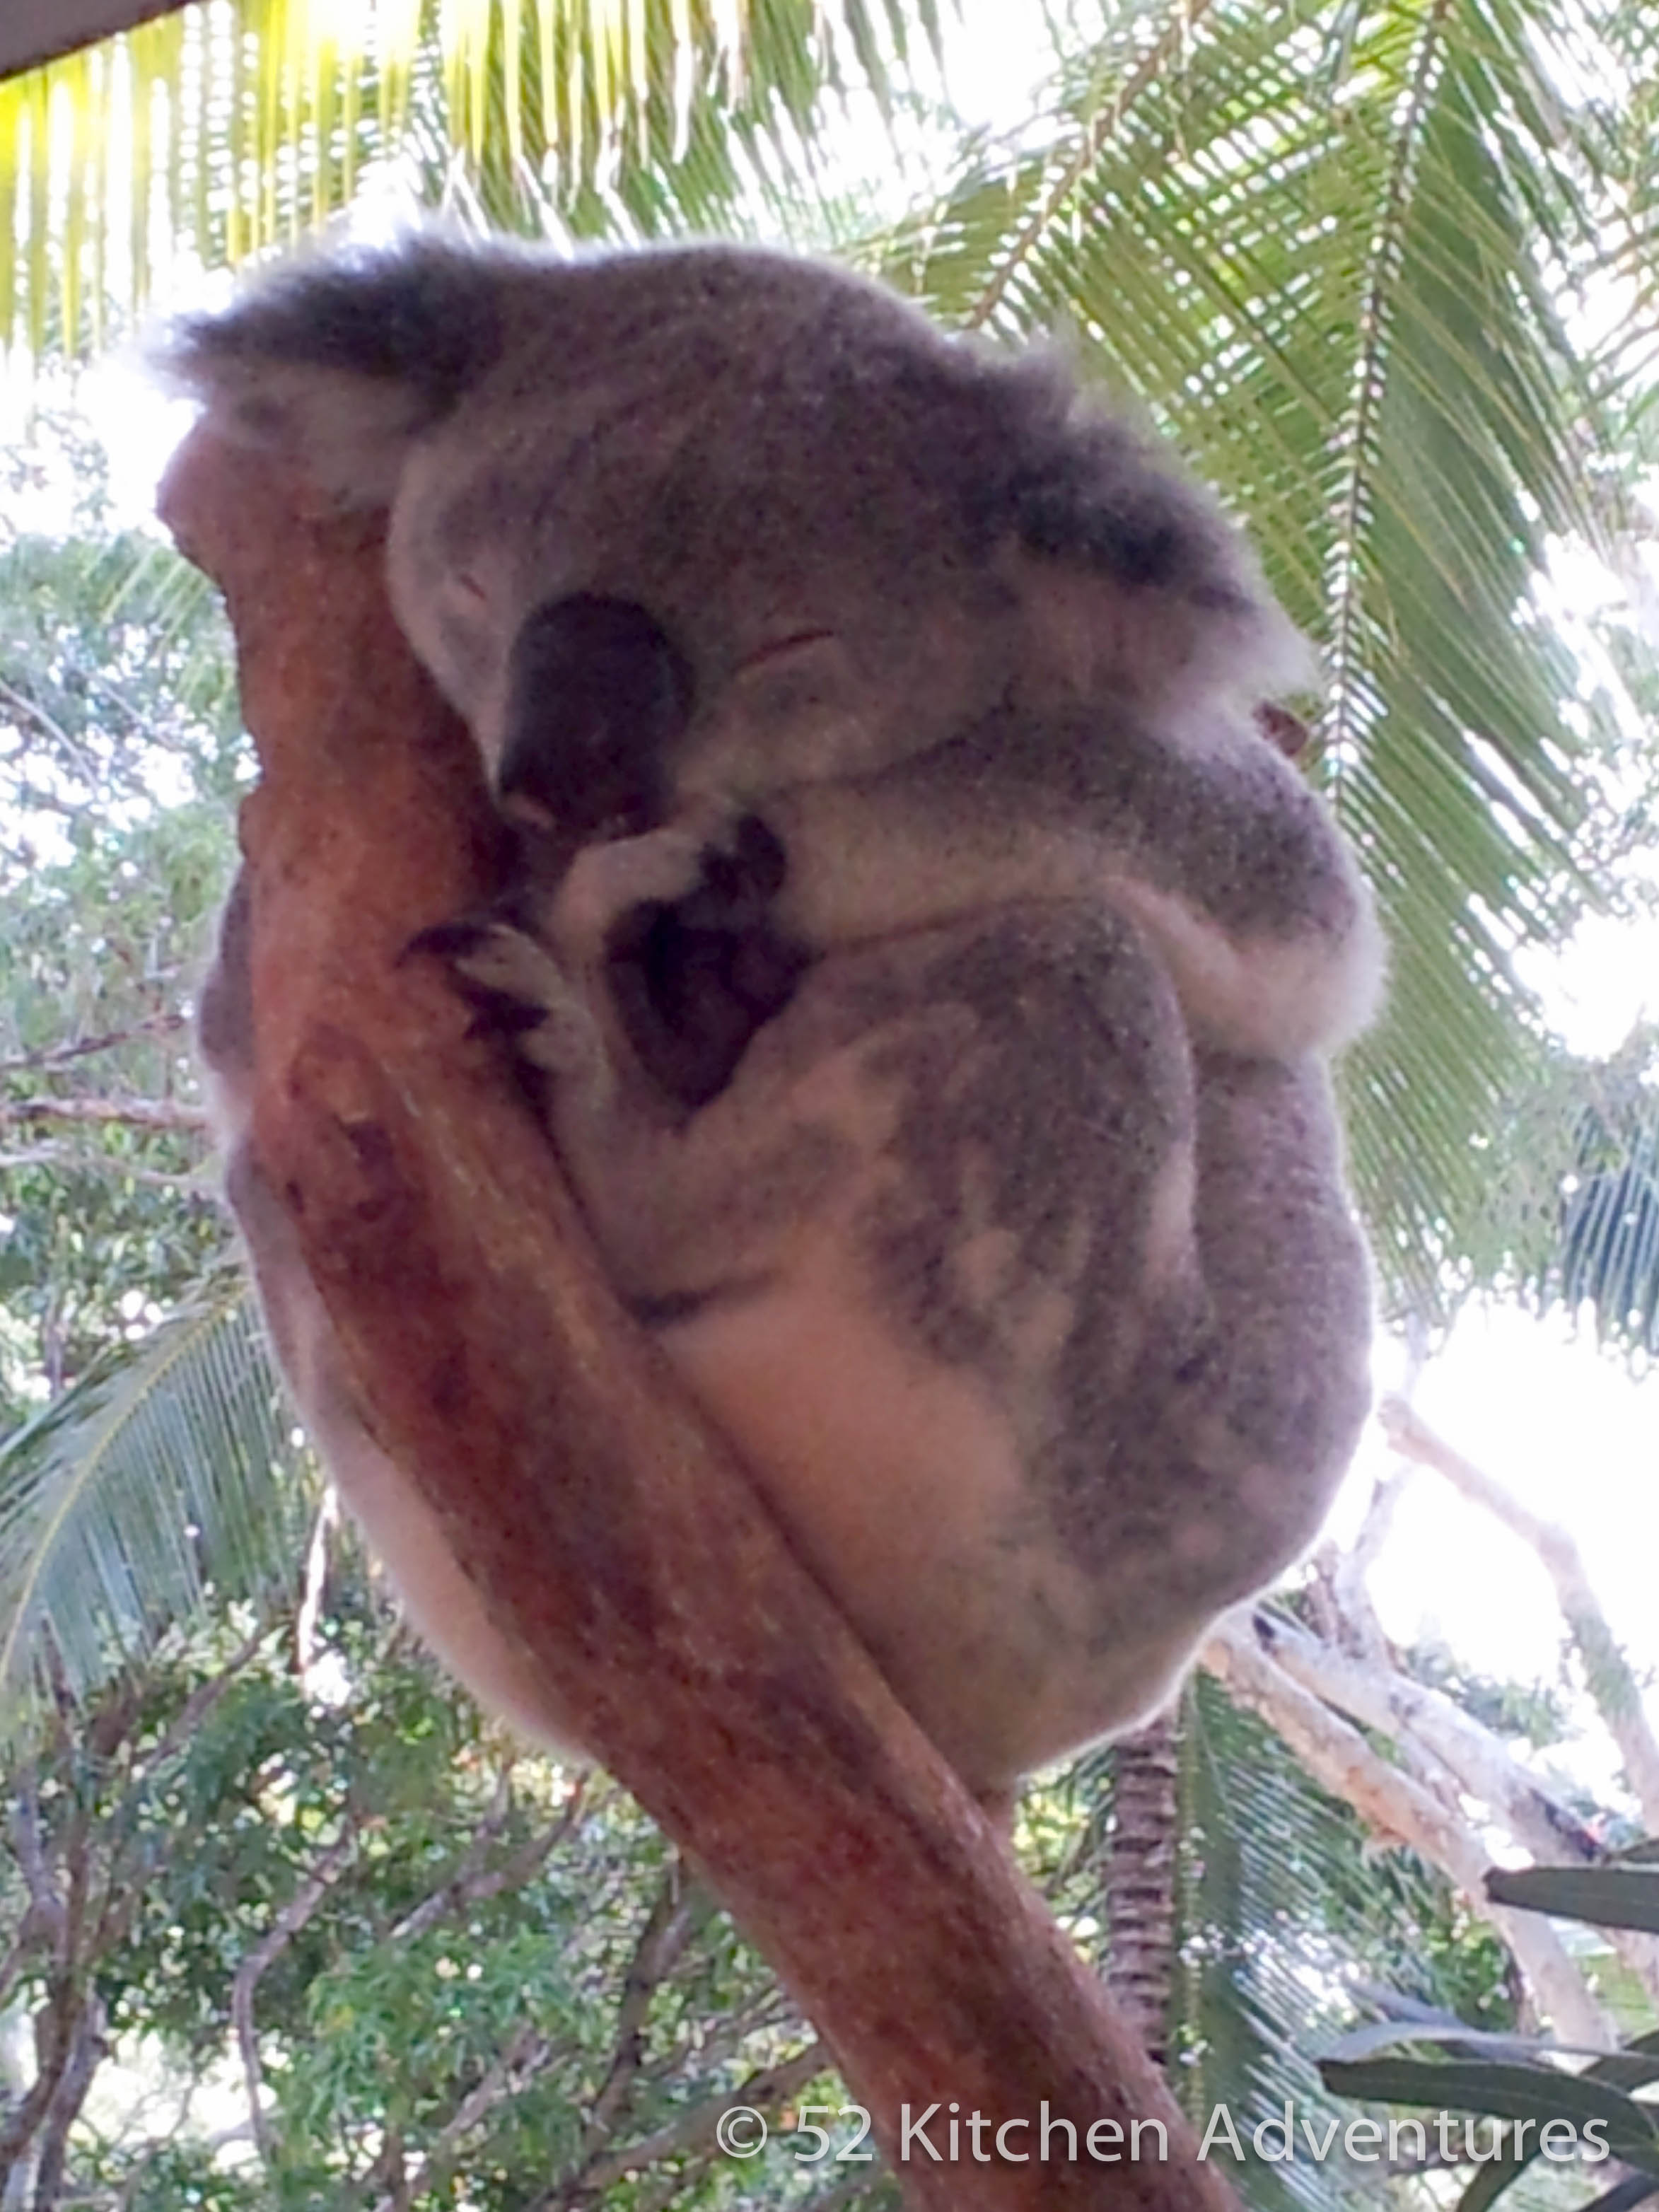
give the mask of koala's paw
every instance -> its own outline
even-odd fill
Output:
[[[520,1059],[551,1075],[595,1077],[605,1063],[604,1046],[598,1024],[579,987],[544,945],[507,915],[489,911],[425,929],[406,948],[405,957],[424,953],[444,959],[457,989],[474,1012],[471,1034],[494,1036],[509,1043]]]
[[[754,927],[762,922],[785,882],[787,858],[781,842],[757,816],[740,815],[711,801],[699,803],[670,823],[636,836],[592,844],[577,854],[558,889],[550,915],[551,935],[584,959],[611,952],[617,936],[641,915],[672,907],[686,927],[732,931]]]
[[[571,862],[554,897],[550,915],[550,930],[559,943],[587,960],[603,959],[606,944],[621,919],[635,911],[674,905],[697,889],[704,879],[706,839],[696,827],[677,823],[629,838],[593,843],[582,848]]]
[[[784,846],[764,821],[754,814],[726,818],[703,842],[697,886],[681,904],[681,919],[689,926],[737,929],[751,928],[767,921],[770,906],[783,888],[787,874],[787,856]]]

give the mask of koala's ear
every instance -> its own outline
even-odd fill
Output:
[[[346,505],[389,505],[410,439],[442,419],[495,362],[501,346],[501,271],[489,256],[438,238],[416,235],[392,248],[339,252],[288,264],[248,289],[226,313],[184,319],[165,336],[156,357],[162,375],[205,402],[210,420],[225,435],[265,447],[295,463]]]
[[[1226,694],[1249,706],[1263,697],[1318,688],[1318,666],[1310,648],[1277,604],[1250,547],[1210,491],[1188,478],[1149,423],[1081,398],[1060,356],[1040,351],[1003,370],[1011,422],[997,470],[985,472],[988,517],[1045,569],[1054,623],[1076,629],[1080,644],[1070,658],[1091,665],[1095,680],[1123,684],[1147,703]]]

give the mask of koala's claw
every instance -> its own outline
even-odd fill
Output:
[[[458,918],[421,932],[404,953],[430,952],[446,960],[455,988],[475,1013],[469,1034],[493,1036],[512,1043],[521,1058],[545,1072],[561,1074],[590,1073],[604,1058],[597,1024],[575,984],[544,945],[510,920],[497,913]]]
[[[462,916],[422,929],[408,940],[398,957],[398,964],[426,954],[448,960],[463,957],[474,949],[482,937],[500,922],[500,916],[487,913],[474,916]]]
[[[457,987],[474,1010],[474,1018],[468,1028],[468,1037],[495,1036],[517,1043],[544,1024],[547,1011],[481,986],[458,974]]]

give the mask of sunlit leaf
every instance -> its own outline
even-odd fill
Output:
[[[198,1613],[210,1591],[215,1603],[289,1587],[296,1571],[305,1504],[301,1451],[244,1283],[234,1274],[125,1352],[112,1354],[0,1449],[0,1708],[9,1727],[27,1708],[47,1661],[72,1693],[101,1683],[122,1660],[147,1650],[167,1624]]]

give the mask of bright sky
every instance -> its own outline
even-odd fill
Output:
[[[1654,1604],[1655,1559],[1659,1540],[1659,1376],[1640,1382],[1559,1316],[1542,1322],[1507,1306],[1479,1306],[1461,1318],[1445,1350],[1424,1369],[1413,1403],[1443,1437],[1534,1511],[1571,1528],[1613,1626],[1639,1668],[1659,1670],[1659,1607]],[[1426,1469],[1413,1474],[1370,1587],[1389,1634],[1401,1640],[1440,1639],[1479,1671],[1521,1681],[1555,1677],[1562,1628],[1551,1589],[1532,1552]],[[1341,1505],[1338,1526],[1349,1526],[1373,1475],[1390,1462],[1386,1445],[1371,1433]],[[1398,1346],[1379,1347],[1378,1384],[1396,1384],[1404,1365]]]

